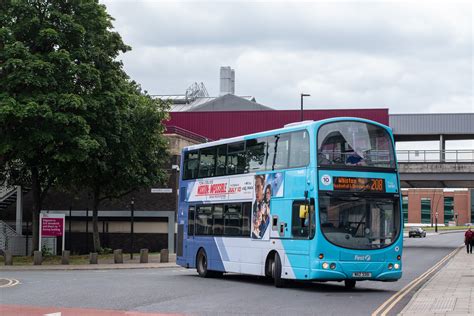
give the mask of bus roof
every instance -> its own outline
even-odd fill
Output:
[[[336,117],[315,121],[307,121],[295,122],[284,125],[284,127],[276,129],[263,131],[258,132],[230,138],[226,138],[210,142],[204,143],[188,146],[183,148],[183,151],[187,151],[199,149],[224,144],[235,142],[242,141],[249,138],[255,137],[262,137],[278,133],[295,131],[305,128],[309,126],[316,125],[320,125],[331,122],[346,121],[356,121],[365,122],[380,126],[390,130],[390,128],[380,123],[370,120],[362,118],[352,117]]]

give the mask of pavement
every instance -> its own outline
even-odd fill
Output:
[[[455,256],[443,267],[427,282],[419,289],[402,311],[398,315],[406,316],[443,315],[474,315],[474,254],[467,254],[465,247],[459,249]]]

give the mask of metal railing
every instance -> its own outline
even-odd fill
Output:
[[[175,134],[183,136],[196,141],[204,143],[212,140],[203,136],[177,126],[166,126],[166,129],[165,134]]]
[[[474,163],[474,150],[397,150],[396,153],[398,162],[427,163]]]

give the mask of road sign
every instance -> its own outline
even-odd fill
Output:
[[[151,191],[151,193],[171,193],[173,192],[172,188],[152,188]]]
[[[41,241],[42,237],[62,237],[62,252],[65,248],[65,214],[48,214],[40,213],[40,223],[39,246],[39,250],[41,250]]]

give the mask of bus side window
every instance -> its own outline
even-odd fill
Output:
[[[194,206],[190,206],[188,210],[188,237],[189,237],[194,235],[194,220],[195,208]]]
[[[227,147],[226,145],[222,145],[217,147],[216,169],[216,176],[221,176],[225,175],[226,171],[226,165],[227,167],[226,161],[227,151]]]
[[[242,213],[241,204],[228,204],[225,206],[224,227],[224,235],[229,236],[241,236],[241,223]]]
[[[289,153],[290,133],[280,134],[268,137],[268,143],[266,159],[266,170],[276,170],[288,168]]]
[[[223,233],[224,220],[223,215],[223,204],[213,205],[213,225],[212,229],[213,231],[213,235],[222,235]]]
[[[195,151],[190,151],[185,153],[183,178],[184,180],[191,179],[196,179],[198,175],[199,161],[199,153],[196,149]]]
[[[212,207],[211,205],[207,205],[205,206],[201,206],[197,207],[196,218],[195,222],[196,226],[196,232],[195,230],[196,235],[211,235],[212,233]]]
[[[251,217],[251,213],[252,203],[247,202],[242,204],[243,211],[242,222],[242,236],[250,236]]]
[[[312,201],[304,200],[293,201],[292,214],[292,233],[293,237],[308,237],[312,238],[314,236],[315,224],[315,214],[314,199],[310,199]]]
[[[227,151],[227,174],[241,174],[245,172],[246,163],[245,146],[245,142],[241,141],[236,143],[228,144]]]
[[[304,131],[291,132],[290,154],[289,168],[302,167],[309,165],[310,155],[309,138],[308,133],[305,129]]]
[[[208,148],[204,148],[200,150],[199,169],[199,178],[210,177],[214,176],[215,174],[216,156],[216,147],[212,147]]]
[[[259,138],[246,141],[246,153],[247,159],[246,172],[252,172],[261,171],[265,170],[265,166],[266,144],[266,138]]]

